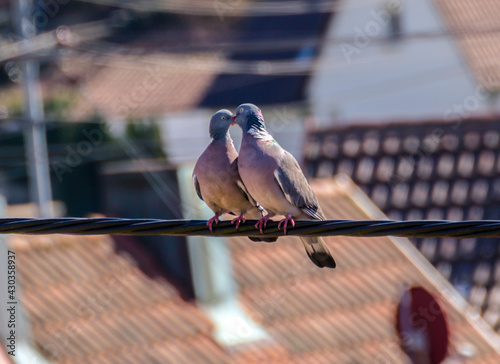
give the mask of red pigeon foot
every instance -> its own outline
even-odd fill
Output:
[[[280,221],[278,225],[278,228],[279,230],[283,222],[284,230],[284,235],[286,235],[287,231],[287,225],[289,221],[291,223],[293,227],[295,226],[295,222],[292,217],[291,214],[288,214],[286,218]]]
[[[263,217],[255,224],[255,226],[263,235],[263,227],[264,229],[267,225],[268,220],[272,217],[269,215],[267,215]]]
[[[216,226],[219,222],[219,215],[216,214],[215,216],[208,220],[206,224],[209,228],[210,231],[213,231],[213,227],[212,226],[215,221]]]
[[[245,217],[244,219],[244,215],[243,213],[238,217],[236,218],[231,221],[232,224],[236,223],[236,229],[237,231],[241,223],[245,223],[246,221]]]

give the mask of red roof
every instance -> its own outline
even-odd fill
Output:
[[[18,236],[10,237],[9,246],[16,251],[22,302],[30,321],[33,339],[39,350],[56,363],[228,363],[367,363],[379,358],[391,363],[403,363],[406,359],[399,346],[395,330],[396,305],[404,288],[413,285],[422,286],[435,295],[446,312],[451,332],[451,356],[464,355],[467,363],[486,364],[500,362],[500,339],[453,288],[425,259],[407,239],[383,237],[372,238],[332,237],[324,239],[339,264],[336,270],[319,269],[310,262],[296,237],[280,238],[276,244],[254,243],[245,238],[230,238],[229,242],[233,254],[234,276],[239,286],[239,300],[249,315],[268,332],[268,339],[226,349],[214,340],[212,323],[194,304],[184,301],[168,281],[146,277],[128,256],[114,251],[111,239],[105,236]],[[347,177],[315,181],[313,185],[327,217],[339,219],[380,219],[380,212]]]
[[[77,119],[88,118],[97,112],[110,118],[126,118],[159,116],[169,113],[196,109],[216,76],[216,71],[211,62],[217,59],[213,54],[191,55],[169,55],[124,55],[114,56],[109,59],[89,59],[77,60],[73,58],[66,59],[61,68],[67,76],[79,78],[82,94],[72,111],[72,117]]]
[[[0,340],[0,364],[13,364],[13,362],[5,350],[3,343],[2,344]]]
[[[15,236],[10,239],[11,246],[18,253],[17,265],[22,292],[21,300],[30,319],[34,342],[42,352],[56,363],[182,363],[229,363],[229,354],[212,338],[212,323],[192,304],[184,301],[169,282],[159,279],[150,279],[138,269],[133,261],[125,255],[115,253],[111,239],[107,237],[59,236],[53,235],[41,237]]]
[[[357,125],[325,129],[311,132],[307,139],[304,156],[307,170],[311,176],[324,177],[341,173],[348,174],[392,220],[434,219],[465,220],[497,219],[500,213],[500,156],[498,152],[500,144],[500,125],[498,115],[487,118],[474,118],[451,122],[437,120],[415,123],[403,122],[384,125]],[[482,313],[487,322],[500,332],[500,252],[497,248],[498,238],[456,239],[417,238],[412,240],[426,258],[433,263],[444,276],[461,289],[461,293]]]
[[[405,357],[399,347],[395,329],[396,305],[405,286],[423,286],[437,297],[448,314],[452,337],[452,354],[463,351],[462,347],[470,345],[476,349],[476,357],[468,359],[467,363],[491,363],[500,361],[499,338],[484,322],[473,315],[470,307],[441,275],[425,259],[407,239],[385,237],[369,238],[345,237],[330,237],[325,239],[339,266],[334,270],[319,269],[310,263],[297,237],[280,238],[276,244],[253,243],[244,238],[233,238],[230,243],[234,256],[234,271],[241,290],[241,300],[252,317],[267,330],[271,337],[284,348],[290,357],[297,363],[364,363],[373,362],[374,358],[386,358],[385,362],[402,363]],[[328,219],[361,219],[381,218],[373,215],[379,212],[357,187],[345,178],[315,181],[314,188]]]
[[[481,85],[492,91],[500,88],[500,64],[498,61],[500,58],[500,34],[498,31],[498,19],[500,19],[500,3],[495,0],[434,0],[437,4],[448,24],[449,30],[458,34],[456,38],[463,53],[478,81]]]

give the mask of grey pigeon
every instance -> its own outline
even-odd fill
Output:
[[[215,215],[206,222],[211,232],[214,224],[219,223],[219,218],[222,214],[229,213],[238,216],[231,221],[236,224],[237,230],[246,217],[257,220],[263,216],[263,210],[249,194],[241,180],[238,171],[238,154],[234,146],[228,130],[232,122],[232,113],[227,110],[220,110],[211,117],[209,130],[212,140],[208,146],[199,158],[194,168],[192,178],[197,195],[208,205]],[[275,242],[277,238],[256,238],[250,237],[252,241]]]
[[[255,225],[262,232],[269,219],[276,215],[282,215],[286,218],[280,221],[279,228],[283,224],[285,235],[289,221],[294,226],[294,219],[323,220],[325,219],[313,190],[309,185],[296,159],[281,147],[267,131],[265,125],[261,110],[253,104],[242,104],[236,110],[236,114],[232,119],[243,129],[243,137],[238,160],[238,167],[241,178],[251,196],[269,213]],[[328,249],[320,237],[300,237],[303,243],[310,260],[319,267],[335,268],[336,264]]]

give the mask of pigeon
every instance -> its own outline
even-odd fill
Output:
[[[215,113],[210,120],[209,132],[212,139],[208,146],[199,158],[193,170],[192,179],[197,194],[215,214],[207,223],[209,230],[213,232],[213,224],[219,224],[219,218],[222,214],[229,213],[238,216],[231,222],[236,224],[236,229],[246,221],[245,217],[258,219],[264,216],[264,210],[250,195],[239,177],[237,160],[238,154],[229,133],[229,128],[232,122],[232,113],[224,109]],[[249,237],[254,241],[274,242],[278,238],[265,238]]]
[[[286,236],[288,222],[295,226],[295,219],[326,220],[314,193],[307,181],[297,161],[290,153],[283,149],[267,131],[261,110],[255,105],[247,103],[239,106],[236,110],[236,115],[232,117],[233,121],[232,125],[237,124],[243,129],[243,137],[238,160],[238,167],[241,179],[252,197],[269,213],[262,217],[255,226],[262,233],[269,219],[276,215],[282,215],[286,217],[279,222],[278,229],[283,225],[284,232]],[[311,261],[319,267],[336,268],[336,263],[321,237],[300,237]]]

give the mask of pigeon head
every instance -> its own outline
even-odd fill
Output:
[[[261,130],[265,130],[265,125],[263,116],[261,110],[254,104],[247,103],[241,105],[237,107],[235,116],[233,116],[234,123],[238,124],[244,132],[246,132],[253,128]]]
[[[216,112],[212,117],[210,121],[209,131],[210,135],[213,139],[219,139],[227,135],[229,127],[230,127],[233,121],[232,117],[233,115],[229,110],[223,109]]]

